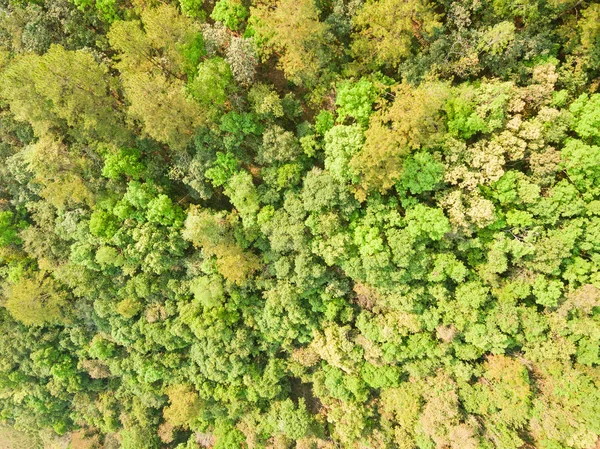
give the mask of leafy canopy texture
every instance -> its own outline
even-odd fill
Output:
[[[600,445],[600,2],[591,0],[162,0],[0,0],[0,449],[598,449]]]

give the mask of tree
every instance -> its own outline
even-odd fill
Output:
[[[285,130],[277,125],[266,129],[263,134],[263,143],[257,156],[258,161],[266,165],[270,165],[279,162],[292,162],[302,154],[300,146],[295,136],[290,132]]]
[[[399,194],[403,194],[406,192],[416,195],[435,190],[439,188],[444,178],[444,166],[435,155],[425,152],[419,152],[412,155],[405,160],[402,168],[402,172],[396,184],[396,188]]]
[[[9,245],[22,243],[22,240],[19,238],[18,233],[19,229],[27,226],[27,223],[23,221],[17,221],[17,215],[7,209],[6,211],[0,212],[0,247]]]
[[[188,84],[188,90],[191,96],[206,109],[211,108],[218,108],[223,106],[227,100],[233,79],[229,65],[221,58],[216,57],[206,60],[199,64],[196,75],[192,81]]]
[[[296,405],[289,399],[279,404],[279,407],[274,407],[277,412],[277,424],[278,430],[294,441],[300,440],[304,437],[309,435],[314,425],[312,417],[306,409],[305,399],[301,398]]]
[[[226,26],[233,31],[237,31],[248,16],[249,13],[246,7],[240,3],[238,3],[234,0],[218,0],[211,14],[211,18],[216,21],[222,22]]]
[[[180,427],[188,428],[195,425],[195,421],[201,413],[202,404],[198,395],[189,385],[173,385],[166,390],[169,397],[170,406],[163,408],[163,416],[167,422],[176,427]]]
[[[92,53],[83,50],[69,51],[58,45],[54,45],[42,56],[31,54],[22,56],[16,59],[2,74],[0,85],[2,95],[8,102],[13,113],[19,120],[30,122],[38,136],[46,134],[54,127],[61,129],[76,138],[107,140],[113,139],[117,142],[124,137],[118,114],[115,114],[116,102],[111,94],[114,84],[105,65],[96,61]]]
[[[46,273],[40,272],[29,276],[23,277],[14,284],[5,287],[6,302],[5,306],[14,318],[29,326],[39,326],[47,324],[55,324],[64,320],[67,316],[67,294],[61,290],[60,285],[51,277]]]
[[[179,14],[177,8],[172,5],[163,4],[159,6],[144,8],[141,14],[141,23],[134,21],[118,21],[113,24],[107,36],[109,40],[111,47],[120,53],[118,66],[122,73],[143,72],[161,73],[166,76],[172,76],[180,78],[185,70],[187,51],[191,45],[195,44],[200,31],[198,26],[190,19]],[[196,60],[196,64],[200,61]]]
[[[123,449],[132,449],[136,448],[145,449],[154,449],[159,447],[160,445],[158,437],[154,434],[153,429],[135,426],[122,431],[121,434],[122,439],[121,444]]]
[[[318,213],[331,208],[347,208],[352,209],[353,203],[348,191],[327,172],[315,168],[306,174],[303,185],[302,194],[302,201],[304,210]]]
[[[148,136],[167,144],[175,150],[182,151],[192,138],[195,131],[204,121],[205,112],[198,104],[187,97],[185,90],[185,84],[179,79],[170,80],[162,74],[152,74],[145,72],[140,72],[129,75],[124,78],[123,83],[130,106],[128,110],[129,115],[140,122]]]
[[[491,440],[508,447],[519,447],[524,443],[519,436],[519,432],[527,423],[530,413],[531,401],[531,390],[529,384],[529,377],[526,367],[519,362],[502,355],[490,356],[484,365],[485,372],[482,381],[472,386],[466,385],[459,393],[463,402],[470,412],[486,416],[485,424]]]
[[[592,66],[600,57],[597,47],[598,40],[600,39],[600,29],[598,26],[598,19],[600,16],[600,9],[597,4],[591,4],[582,11],[582,19],[577,22],[578,27],[580,31],[580,35],[581,45],[584,56],[589,60],[584,62]]]
[[[232,176],[229,181],[227,187],[224,192],[230,199],[232,203],[239,213],[245,226],[249,227],[256,224],[257,216],[260,207],[259,200],[259,196],[251,175],[248,172],[242,171]]]
[[[118,179],[123,175],[135,179],[141,178],[144,168],[144,164],[140,161],[141,157],[141,152],[136,148],[119,148],[108,152],[105,157],[104,168],[103,166],[102,175],[112,179]]]
[[[144,9],[141,15],[143,30],[136,21],[118,21],[113,24],[108,34],[108,38],[112,48],[119,52],[119,62],[117,66],[120,70],[126,97],[129,103],[128,115],[141,123],[147,135],[178,150],[184,149],[191,139],[196,129],[203,121],[206,112],[186,95],[184,75],[190,64],[195,68],[198,64],[203,48],[196,48],[200,29],[188,18],[180,15],[172,5],[163,5],[158,7]]]
[[[216,256],[218,270],[227,280],[236,284],[242,284],[246,282],[251,274],[260,268],[260,260],[252,253],[245,251],[236,244],[224,214],[213,214],[208,210],[201,211],[197,208],[191,208],[185,221],[185,227],[183,231],[183,237],[191,242],[197,247],[201,247],[208,256]]]
[[[303,299],[300,290],[289,283],[283,282],[264,292],[263,296],[265,300],[263,313],[259,320],[259,324],[264,334],[267,341],[275,342],[285,348],[290,348],[297,341],[305,344],[310,339],[311,329],[314,324],[309,314],[302,306]]]
[[[425,46],[428,35],[432,33],[436,27],[440,26],[439,17],[428,2],[420,0],[403,1],[399,0],[385,0],[378,2],[372,1],[365,4],[355,17],[353,21],[357,31],[352,49],[355,55],[366,60],[367,64],[371,62],[396,68],[401,60],[409,55],[414,40]]]
[[[427,237],[433,240],[440,240],[444,235],[446,233],[450,231],[450,225],[448,220],[440,209],[432,209],[420,204],[406,211],[407,231],[415,237]]]
[[[336,125],[326,132],[324,138],[325,167],[339,182],[354,181],[357,177],[356,172],[350,166],[350,161],[361,149],[364,141],[363,130],[357,125],[346,126],[342,125]]]
[[[354,83],[347,81],[339,84],[337,90],[336,102],[337,108],[338,121],[342,122],[348,117],[352,117],[359,123],[363,125],[367,124],[370,115],[372,111],[372,107],[377,97],[377,92],[372,82],[365,78],[362,78]]]
[[[401,173],[403,159],[413,150],[421,148],[434,146],[440,142],[444,129],[441,113],[441,109],[448,94],[447,88],[443,84],[436,83],[422,85],[415,89],[407,85],[400,85],[395,92],[395,98],[392,104],[371,116],[368,128],[365,132],[365,143],[362,148],[353,158],[350,166],[361,174],[362,184],[367,190],[379,190],[383,192],[390,188]]]
[[[543,389],[539,398],[533,401],[534,408],[531,421],[532,433],[538,444],[565,444],[577,448],[583,448],[594,444],[600,432],[594,419],[598,392],[595,381],[583,373],[579,372],[567,364],[563,365],[556,361],[550,361],[540,366],[543,371]]]
[[[326,46],[327,38],[327,25],[319,21],[318,11],[312,0],[303,0],[299,3],[288,0],[282,0],[275,5],[260,5],[251,10],[251,15],[254,20],[252,26],[255,31],[255,38],[264,58],[276,52],[280,54],[279,63],[288,78],[297,84],[304,84],[313,85],[324,70],[330,58]]]
[[[244,85],[249,85],[254,81],[256,70],[256,66],[258,62],[253,42],[249,39],[236,37],[232,37],[229,47],[227,49],[225,58],[231,69],[234,79],[238,82]]]

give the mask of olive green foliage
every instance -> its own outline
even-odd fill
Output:
[[[267,58],[276,52],[280,54],[279,65],[287,77],[294,83],[314,86],[323,75],[332,57],[328,44],[330,37],[327,24],[319,20],[319,11],[312,0],[281,0],[274,5],[260,4],[251,10],[252,25],[263,59]]]
[[[367,2],[353,19],[357,31],[352,49],[358,58],[363,58],[368,62],[375,62],[393,67],[397,66],[402,59],[410,54],[413,45],[424,45],[429,34],[432,34],[436,27],[441,25],[433,4],[420,0],[384,0]]]
[[[271,0],[244,1],[0,0],[0,447],[116,449],[598,449],[600,439],[600,4],[587,0],[377,0],[355,1]]]
[[[16,319],[27,325],[41,325],[58,321],[65,317],[65,313],[62,309],[65,304],[65,294],[61,292],[58,285],[51,279],[40,273],[34,278],[29,278],[24,276],[14,284],[7,286],[5,294],[6,298],[5,306]]]

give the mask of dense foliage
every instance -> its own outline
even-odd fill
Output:
[[[371,449],[593,449],[600,445],[600,91],[600,3],[586,0],[211,0],[0,0],[0,420],[10,436],[26,433],[31,448],[60,435],[74,448],[173,449],[346,448]]]

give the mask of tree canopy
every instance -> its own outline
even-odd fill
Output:
[[[165,0],[0,0],[0,448],[91,449],[597,449],[600,445],[600,2],[589,0]]]

